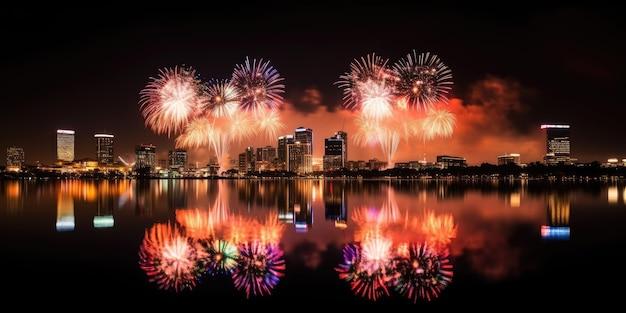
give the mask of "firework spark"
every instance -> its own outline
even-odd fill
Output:
[[[437,55],[428,52],[419,54],[414,50],[403,59],[394,64],[393,68],[395,79],[395,87],[396,95],[404,97],[410,107],[416,108],[424,110],[431,109],[434,104],[447,101],[447,96],[451,88],[452,83],[452,72],[440,59]]]
[[[181,231],[170,224],[156,224],[146,231],[139,253],[140,261],[140,266],[149,278],[150,282],[155,282],[162,289],[172,289],[177,292],[187,289],[192,289],[196,286],[197,280],[202,271],[197,266],[197,261],[205,255],[196,250],[194,246],[190,244],[190,239],[182,235]]]
[[[389,291],[387,287],[387,283],[389,279],[385,274],[385,270],[381,269],[372,270],[372,268],[368,267],[369,271],[364,269],[363,262],[364,262],[362,248],[356,244],[352,243],[345,246],[343,250],[343,261],[336,269],[340,278],[348,282],[353,292],[358,296],[374,301],[378,300],[380,297],[389,295]]]
[[[216,118],[227,117],[232,117],[238,109],[239,105],[239,95],[235,87],[231,83],[230,81],[224,80],[212,80],[207,87],[206,95],[208,99],[208,109],[211,115]]]
[[[151,78],[149,83],[140,93],[140,109],[147,126],[157,133],[170,135],[178,132],[184,127],[186,123],[208,105],[208,99],[201,93],[201,82],[197,77],[195,70],[189,67],[174,67],[160,70],[158,78]]]
[[[184,132],[176,138],[176,147],[193,148],[199,148],[208,146],[211,144],[211,140],[215,135],[216,130],[212,122],[208,118],[204,117],[200,117],[195,119],[186,125]]]
[[[285,264],[282,251],[276,245],[265,245],[258,243],[246,243],[240,249],[239,256],[237,260],[237,264],[233,272],[232,277],[236,288],[245,291],[246,297],[270,295],[272,291],[277,285],[284,274]]]
[[[199,249],[206,251],[207,256],[205,260],[207,274],[216,275],[231,274],[237,264],[237,259],[239,256],[239,251],[236,246],[227,241],[221,240],[208,241],[204,240],[199,243]]]
[[[431,247],[438,250],[447,246],[456,237],[457,231],[457,227],[454,223],[454,219],[451,214],[437,215],[430,211],[426,213],[422,222],[421,229]]]
[[[388,167],[392,167],[396,151],[397,151],[400,141],[400,136],[395,130],[389,129],[383,129],[377,133],[378,141],[386,159]]]
[[[455,121],[456,121],[454,114],[444,109],[439,109],[435,110],[428,111],[426,118],[422,122],[422,132],[425,140],[431,140],[438,137],[446,138],[451,136],[454,130]]]
[[[267,61],[253,59],[252,61],[246,57],[245,63],[236,65],[235,69],[233,73],[232,82],[239,94],[240,98],[240,107],[245,110],[250,111],[256,111],[266,109],[275,110],[280,106],[283,100],[282,94],[285,86],[281,82],[285,79],[280,76],[278,71]]]
[[[254,134],[256,130],[248,113],[239,111],[229,120],[228,131],[229,137],[235,141],[239,143],[250,137]]]

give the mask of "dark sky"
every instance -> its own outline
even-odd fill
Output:
[[[597,8],[573,7],[516,7],[500,8],[473,6],[428,7],[415,0],[381,6],[372,4],[301,5],[267,4],[257,6],[162,9],[131,9],[55,10],[9,9],[0,12],[0,26],[2,74],[0,150],[10,145],[24,146],[29,164],[37,160],[48,162],[55,158],[55,129],[69,128],[77,130],[77,158],[94,157],[93,132],[108,131],[116,135],[116,154],[129,155],[136,143],[153,142],[164,150],[173,143],[165,137],[155,135],[145,128],[138,111],[138,94],[147,81],[161,67],[183,64],[194,66],[204,79],[230,77],[233,67],[247,56],[269,58],[287,80],[286,96],[305,114],[312,109],[297,101],[305,89],[315,87],[322,93],[324,105],[330,109],[340,103],[341,92],[333,84],[354,58],[373,52],[396,60],[414,49],[438,53],[454,72],[454,97],[467,99],[470,86],[481,79],[492,76],[516,82],[523,91],[522,110],[511,117],[511,128],[520,133],[535,131],[543,121],[572,123],[573,154],[582,160],[605,159],[610,156],[626,157],[626,125],[622,91],[625,81],[624,12],[609,6]]]

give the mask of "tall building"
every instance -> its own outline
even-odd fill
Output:
[[[6,151],[6,167],[9,168],[22,168],[25,162],[25,157],[23,148],[19,147],[8,147]]]
[[[440,167],[444,169],[452,167],[466,167],[467,165],[466,159],[462,157],[454,156],[440,155],[436,157],[437,163]]]
[[[347,157],[347,150],[346,152],[347,144],[346,142],[347,138],[347,134],[341,131],[330,137],[325,139],[325,151],[323,159],[323,171],[332,171],[341,169],[346,167]]]
[[[254,172],[256,169],[255,165],[256,161],[256,159],[253,147],[250,146],[246,148],[246,149],[243,153],[239,154],[239,160],[238,169],[241,174],[249,173],[250,172]]]
[[[57,132],[57,160],[60,161],[70,162],[74,161],[74,143],[75,131],[71,130],[66,130],[58,129]]]
[[[296,142],[300,142],[302,144],[308,144],[308,154],[313,154],[313,130],[309,128],[299,127],[294,130],[296,131],[295,132],[294,136]]]
[[[502,155],[497,157],[497,164],[500,165],[508,165],[512,164],[516,165],[520,165],[520,154],[516,153],[510,153],[512,154],[508,154]]]
[[[114,136],[110,134],[95,134],[94,137],[96,140],[96,158],[99,164],[112,164],[114,161],[114,152],[113,150]]]
[[[157,164],[156,153],[156,146],[149,144],[143,144],[137,146],[135,151],[136,155],[136,161],[135,165],[136,169],[148,168],[153,172],[156,168]]]
[[[278,139],[277,154],[278,163],[278,167],[283,170],[288,170],[287,163],[287,145],[292,144],[295,142],[294,137],[293,135],[283,135],[285,136],[280,136]]]
[[[168,155],[168,164],[170,169],[173,170],[184,170],[186,167],[188,157],[187,155],[187,151],[183,149],[177,149],[173,150],[169,150]]]
[[[545,124],[540,127],[546,130],[546,148],[545,163],[550,164],[569,163],[571,159],[570,158],[570,125],[562,124]]]
[[[256,161],[271,162],[269,163],[273,162],[276,157],[276,148],[271,146],[265,146],[267,147],[263,147],[257,148],[257,149]]]
[[[310,153],[310,144],[297,141],[287,145],[287,161],[286,168],[290,171],[301,175],[306,174],[312,172],[312,157]]]

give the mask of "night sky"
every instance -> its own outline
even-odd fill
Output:
[[[351,59],[373,52],[390,58],[391,63],[413,50],[437,53],[454,72],[453,95],[460,124],[457,138],[448,143],[434,143],[428,152],[463,154],[470,162],[495,161],[495,156],[520,146],[523,162],[540,158],[544,148],[538,125],[544,122],[572,124],[572,155],[584,161],[626,157],[626,108],[621,91],[625,82],[624,14],[614,7],[590,8],[577,7],[503,8],[472,6],[429,7],[406,1],[382,6],[371,4],[302,5],[292,7],[281,4],[257,6],[162,9],[138,9],[59,10],[6,9],[0,12],[0,23],[2,75],[0,150],[12,145],[24,147],[28,163],[53,161],[55,157],[55,129],[68,128],[77,130],[76,158],[95,158],[94,132],[106,131],[116,135],[115,154],[128,157],[137,143],[155,143],[162,153],[173,146],[173,139],[156,135],[144,127],[138,108],[138,93],[159,68],[181,64],[194,66],[203,78],[230,78],[234,65],[243,61],[246,56],[269,59],[286,79],[286,117],[288,127],[309,126],[316,132],[316,151],[321,151],[321,140],[349,122],[349,114],[341,110],[341,91],[333,84],[348,67]],[[354,148],[352,158],[368,158],[379,152]],[[399,151],[399,159],[416,159],[406,146]],[[231,155],[238,154],[238,147],[233,147]],[[315,93],[314,102],[307,95]]]

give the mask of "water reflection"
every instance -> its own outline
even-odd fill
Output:
[[[570,197],[569,193],[563,192],[555,192],[547,196],[547,215],[548,225],[541,225],[541,236],[545,239],[568,240],[570,237],[570,229],[569,225],[570,213]]]
[[[343,261],[337,268],[340,278],[348,282],[353,292],[357,295],[374,301],[391,294],[390,289],[414,302],[421,300],[429,301],[437,298],[452,280],[452,264],[449,257],[449,245],[456,236],[458,229],[451,214],[438,215],[431,211],[426,211],[418,216],[414,211],[402,210],[398,207],[393,190],[389,188],[387,192],[387,201],[380,207],[362,207],[356,210],[352,218],[357,227],[354,240],[346,245],[343,250]]]

